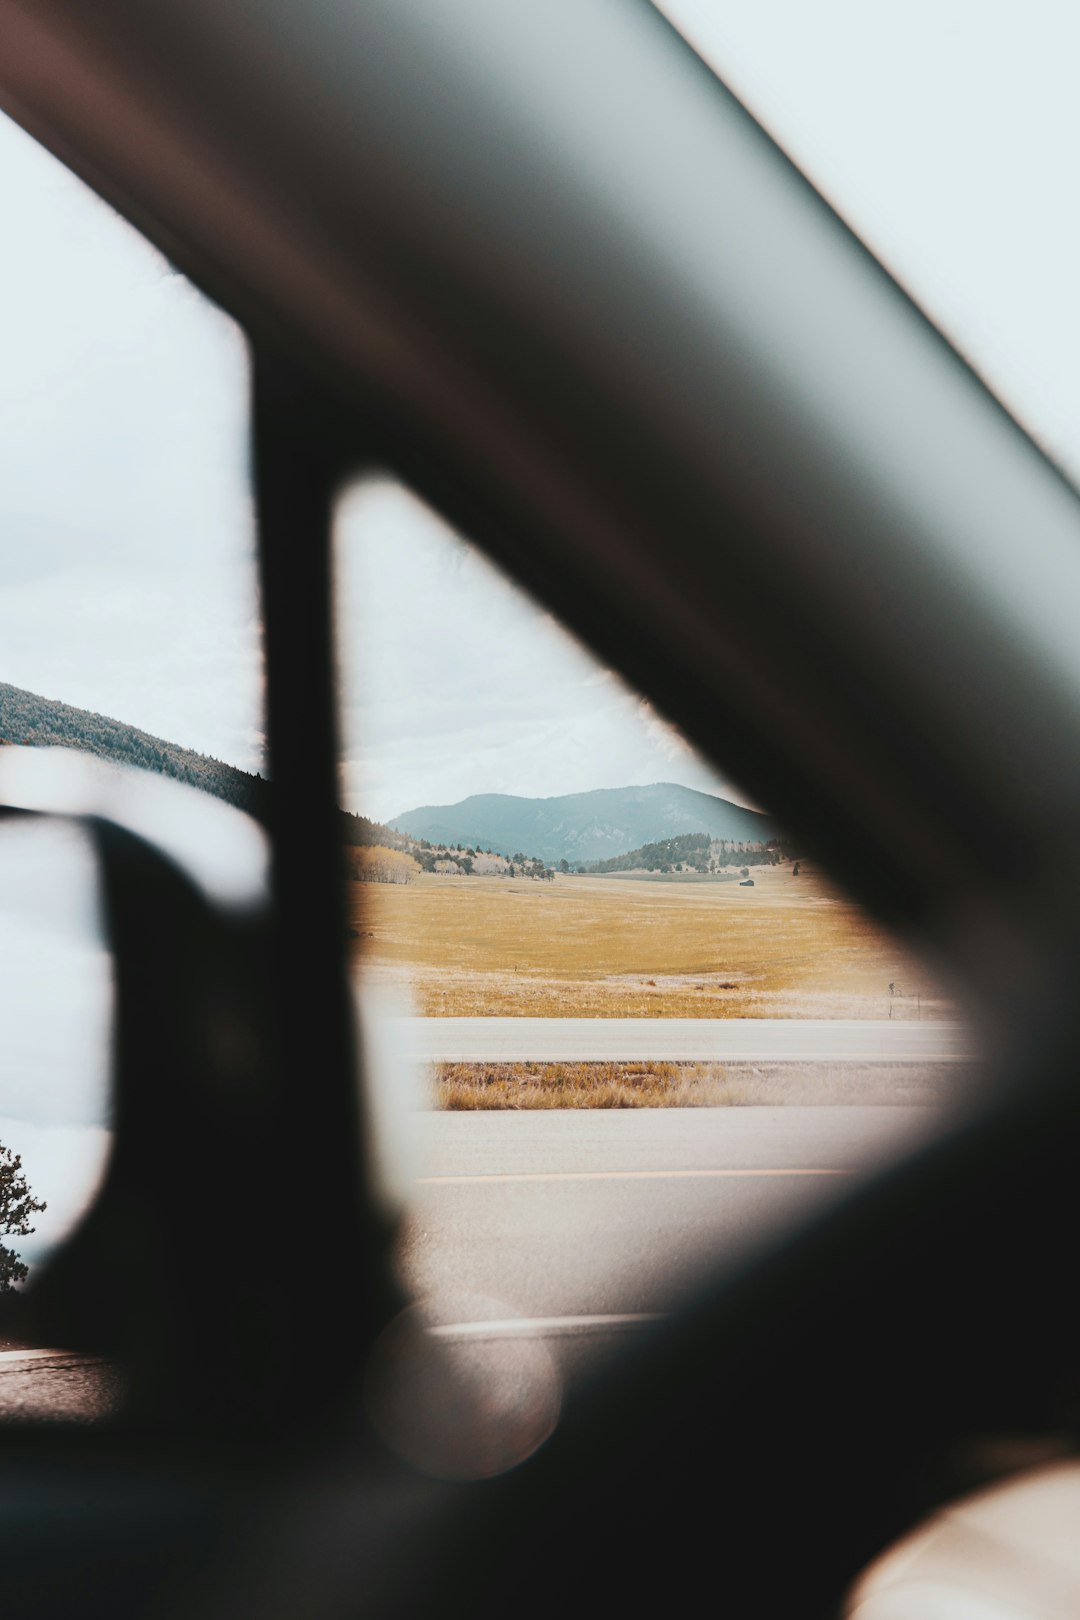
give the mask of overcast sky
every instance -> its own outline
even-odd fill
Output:
[[[246,435],[248,377],[245,345],[235,325],[208,304],[139,236],[10,122],[0,119],[0,196],[3,200],[4,240],[0,274],[0,680],[126,720],[180,743],[251,767],[261,759],[260,690]]]
[[[251,769],[262,763],[259,656],[247,466],[247,362],[242,336],[135,234],[11,124],[0,123],[5,248],[0,263],[0,679],[101,711]],[[1080,11],[1070,3],[993,4],[991,0],[917,0],[869,6],[862,0],[765,0],[751,8],[706,0],[668,0],[668,10],[1051,449],[1070,466],[1080,466],[1080,243],[1072,198],[1080,112],[1072,78],[1080,52]],[[367,617],[350,597],[339,616],[347,670],[345,783],[350,803],[379,817],[478,791],[553,793],[663,778],[726,790],[642,704],[577,651],[565,635],[507,588],[417,502],[385,486],[349,496],[338,530],[348,580],[368,579]]]

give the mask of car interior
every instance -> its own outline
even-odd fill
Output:
[[[307,0],[1,0],[0,107],[133,224],[246,333],[270,775],[265,837],[242,813],[167,784],[134,804],[111,797],[93,771],[17,748],[0,765],[5,825],[74,819],[93,849],[114,976],[113,1149],[94,1208],[24,1293],[3,1297],[0,1330],[103,1357],[123,1371],[124,1398],[106,1423],[5,1424],[0,1431],[0,1598],[6,1616],[310,1616],[662,1611],[712,1599],[736,1616],[1064,1616],[1080,1609],[1074,1450],[1080,1352],[1070,1296],[1080,1105],[1076,1084],[1080,779],[1080,502],[1071,483],[681,35],[647,0]],[[980,1035],[986,1078],[932,1138],[736,1264],[718,1265],[683,1310],[628,1338],[566,1394],[560,1413],[516,1412],[545,1442],[509,1437],[486,1478],[433,1479],[387,1443],[386,1402],[405,1400],[410,1423],[452,1401],[391,1263],[397,1215],[383,1193],[376,1049],[358,1027],[348,977],[337,826],[339,733],[333,615],[333,513],[341,490],[368,475],[399,478],[790,826],[839,884],[948,980]],[[224,873],[200,857],[218,836],[232,851]]]

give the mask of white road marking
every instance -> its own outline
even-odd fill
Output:
[[[693,1179],[697,1178],[818,1177],[853,1175],[852,1170],[829,1168],[770,1168],[686,1168],[601,1171],[520,1172],[432,1176],[419,1178],[420,1185],[441,1185],[576,1181]]]
[[[428,1330],[433,1337],[453,1342],[475,1341],[494,1338],[574,1336],[581,1333],[610,1331],[643,1326],[664,1319],[663,1312],[599,1315],[557,1316],[474,1321],[435,1326]]]

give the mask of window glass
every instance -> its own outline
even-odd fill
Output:
[[[943,985],[838,891],[796,838],[691,750],[679,733],[407,490],[387,479],[368,479],[343,495],[336,527],[348,930],[368,1024],[381,1030],[369,1071],[382,1094],[418,1097],[419,1145],[399,1261],[426,1332],[476,1368],[526,1341],[552,1356],[498,1376],[539,1379],[536,1410],[550,1414],[550,1376],[564,1377],[675,1304],[707,1265],[756,1243],[934,1125],[972,1073],[970,1041]],[[420,1442],[411,1425],[399,1444],[411,1456]],[[418,1067],[427,1089],[408,1089]]]
[[[0,292],[0,749],[62,745],[95,755],[105,771],[140,765],[246,804],[263,764],[260,661],[252,509],[247,467],[248,364],[243,335],[147,242],[15,125],[0,117],[0,162],[5,220]],[[0,1222],[0,1262],[9,1257],[8,1281],[21,1287],[19,1267],[40,1265],[86,1207],[108,1155],[111,967],[98,914],[96,869],[90,849],[72,826],[0,820],[0,1192],[21,1177],[34,1207],[21,1221]],[[28,1394],[24,1371],[13,1367],[24,1346],[1,1343],[0,1416],[18,1388],[21,1411],[49,1415],[49,1391]]]

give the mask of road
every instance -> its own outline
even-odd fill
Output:
[[[421,1116],[424,1142],[422,1173],[402,1248],[402,1273],[413,1294],[439,1297],[438,1317],[446,1324],[474,1320],[481,1298],[480,1316],[539,1319],[611,1318],[670,1310],[704,1270],[760,1241],[825,1200],[843,1195],[854,1179],[933,1127],[935,1111],[920,1107],[787,1107],[664,1110],[432,1113]]]
[[[850,1189],[854,1180],[935,1127],[937,1112],[927,1107],[788,1107],[421,1113],[414,1120],[420,1140],[414,1194],[398,1252],[402,1278],[411,1296],[431,1302],[429,1344],[455,1359],[449,1387],[439,1369],[426,1362],[420,1391],[435,1400],[434,1430],[446,1428],[446,1402],[470,1387],[483,1393],[479,1409],[465,1408],[454,1446],[468,1448],[487,1425],[496,1390],[515,1414],[523,1392],[546,1390],[557,1406],[558,1389],[678,1302],[705,1271],[755,1246]],[[91,1420],[106,1413],[119,1392],[115,1373],[100,1362],[54,1350],[22,1351],[0,1349],[0,1420]]]
[[[934,1129],[938,1113],[931,1108],[787,1106],[665,1110],[429,1113],[421,1116],[425,1156],[400,1250],[400,1271],[408,1292],[423,1303],[396,1322],[371,1361],[366,1389],[369,1414],[388,1444],[426,1471],[451,1477],[479,1477],[513,1465],[531,1453],[553,1431],[568,1389],[588,1390],[583,1377],[677,1306],[699,1278],[849,1192],[856,1180]]]
[[[606,1061],[889,1062],[966,1062],[974,1057],[970,1033],[960,1025],[941,1021],[873,1020],[663,1019],[644,1018],[612,1019],[484,1017],[476,1018],[395,1018],[386,1021],[398,1046],[413,1060],[431,1062]]]
[[[119,1399],[119,1379],[114,1369],[99,1358],[77,1355],[60,1349],[0,1349],[0,1422],[43,1423],[62,1421],[88,1422],[105,1416]]]

